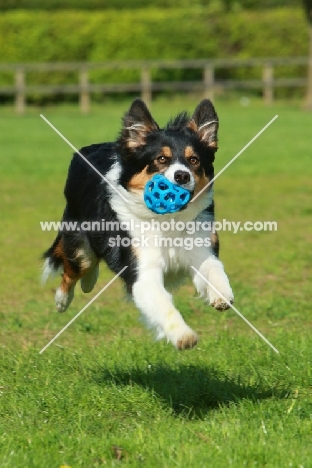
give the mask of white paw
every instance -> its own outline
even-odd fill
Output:
[[[216,309],[217,310],[222,311],[226,310],[230,308],[230,304],[234,304],[234,296],[230,286],[228,286],[217,292],[213,288],[209,287],[208,289],[209,301],[210,305]]]
[[[62,312],[66,311],[66,310],[72,301],[74,296],[74,288],[73,288],[68,292],[70,293],[65,293],[61,290],[60,286],[56,291],[55,298],[55,302],[58,312]]]
[[[99,274],[99,267],[97,264],[96,267],[89,271],[85,276],[81,278],[80,282],[82,291],[85,293],[88,293],[92,291],[97,281]]]
[[[176,344],[177,349],[180,350],[191,349],[197,345],[198,341],[198,337],[196,333],[192,330],[190,330],[190,332],[183,334],[178,340]]]
[[[167,339],[179,350],[192,349],[198,342],[198,337],[196,333],[189,327],[185,323],[182,327],[180,324],[175,326],[171,325],[169,329],[166,332]]]

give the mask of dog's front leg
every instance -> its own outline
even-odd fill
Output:
[[[148,327],[155,329],[158,338],[166,337],[176,348],[180,350],[192,348],[196,345],[198,338],[196,334],[185,322],[179,311],[174,306],[171,295],[164,289],[163,278],[163,274],[161,268],[146,268],[140,274],[132,289],[133,298],[137,307],[141,312]]]
[[[193,266],[202,274],[200,275],[194,271],[192,272],[193,276],[193,281],[196,288],[200,295],[207,299],[214,308],[221,311],[229,308],[228,302],[233,303],[234,301],[234,296],[227,276],[221,261],[210,252],[207,256],[207,252],[201,252],[201,255],[193,256]],[[202,278],[206,278],[206,281]]]

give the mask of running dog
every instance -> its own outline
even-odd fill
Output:
[[[233,301],[233,294],[222,264],[218,257],[219,247],[218,238],[213,229],[214,213],[213,186],[214,170],[213,165],[217,148],[218,117],[212,103],[206,99],[199,103],[192,116],[184,112],[170,120],[164,128],[160,128],[142,100],[136,98],[123,118],[121,132],[115,142],[94,144],[83,148],[79,152],[89,161],[90,165],[78,154],[74,154],[69,170],[65,188],[66,205],[62,221],[74,223],[75,229],[61,229],[53,244],[44,254],[43,281],[52,273],[60,272],[63,278],[55,296],[56,307],[59,312],[64,312],[73,300],[76,283],[80,280],[82,290],[86,293],[92,291],[98,278],[100,261],[104,260],[109,268],[116,274],[127,267],[120,275],[147,325],[155,331],[157,338],[165,338],[180,350],[195,347],[199,337],[186,323],[173,303],[171,294],[166,289],[172,282],[190,276],[199,294],[217,310],[226,310]],[[156,214],[147,205],[144,198],[145,188],[155,174],[161,174],[171,183],[190,192],[190,201],[175,212]],[[83,225],[91,226],[95,223],[111,227],[100,231],[93,229],[83,229]],[[190,235],[189,223],[193,223],[195,227]],[[142,239],[142,226],[144,226],[144,239]]]

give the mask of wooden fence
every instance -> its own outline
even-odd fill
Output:
[[[9,86],[0,86],[0,95],[13,95],[15,99],[15,108],[18,113],[24,113],[27,102],[27,95],[34,93],[38,95],[75,94],[79,95],[80,108],[83,113],[89,112],[92,93],[123,93],[134,92],[139,94],[147,103],[151,102],[153,92],[168,90],[200,92],[204,97],[213,99],[216,90],[225,89],[260,89],[265,103],[269,105],[274,101],[274,89],[278,87],[303,87],[307,85],[307,78],[274,78],[274,71],[275,67],[292,66],[308,66],[308,57],[294,57],[292,58],[224,59],[164,60],[150,60],[114,61],[99,63],[55,63],[21,64],[0,64],[0,73],[12,73],[13,84]],[[126,83],[99,84],[90,82],[89,77],[90,72],[94,70],[124,70],[126,69],[139,70],[141,78],[138,82]],[[36,85],[27,84],[27,76],[29,72],[41,73],[54,72],[77,72],[77,83],[57,85],[52,84]],[[152,72],[156,69],[202,69],[202,81],[152,81]],[[262,75],[259,79],[239,80],[228,79],[222,80],[216,78],[216,72],[220,69],[243,68],[262,68]]]

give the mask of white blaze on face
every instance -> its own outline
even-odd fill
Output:
[[[194,177],[191,171],[184,165],[180,163],[174,163],[164,172],[164,176],[171,182],[175,184],[179,185],[186,189],[190,191],[193,191],[195,186],[195,182]],[[175,174],[177,171],[181,171],[186,172],[190,175],[190,181],[184,184],[178,184],[176,180],[175,179]]]

